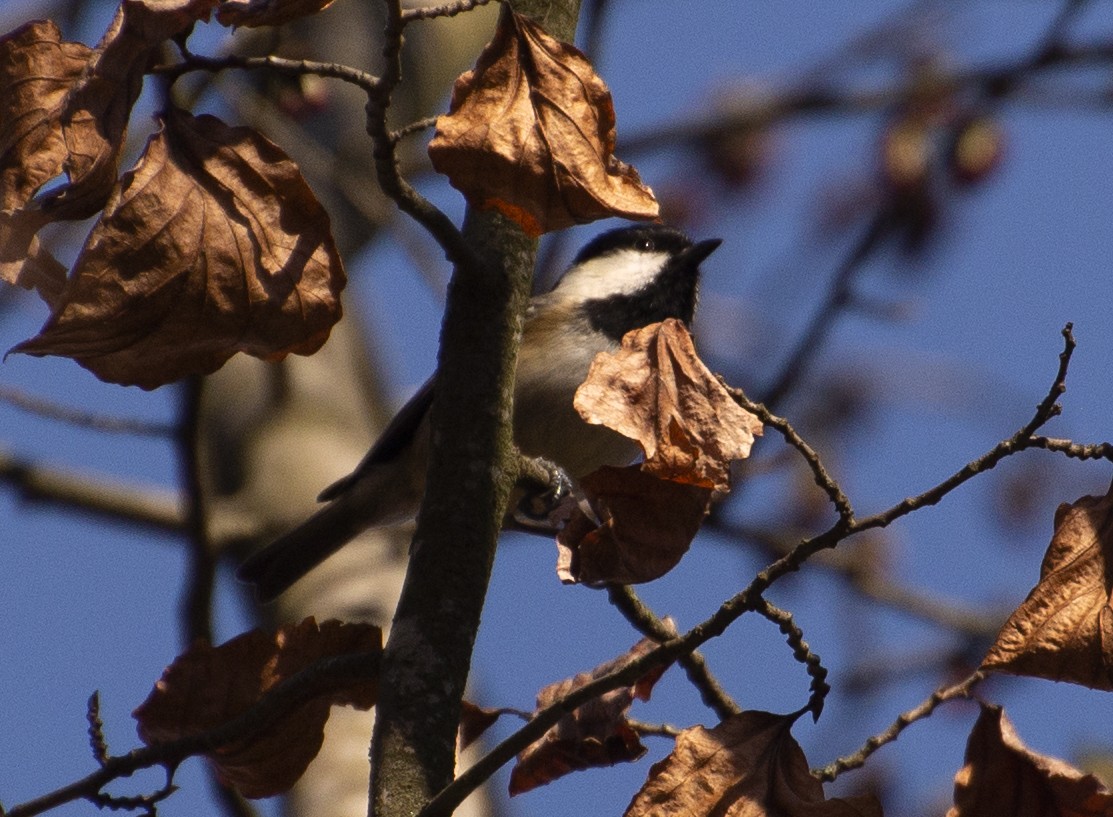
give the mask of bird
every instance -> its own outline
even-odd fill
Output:
[[[657,223],[621,227],[601,233],[584,246],[550,291],[534,296],[527,307],[517,362],[513,401],[513,440],[523,455],[554,464],[573,482],[605,465],[629,465],[640,453],[637,443],[608,428],[584,422],[573,406],[573,398],[598,353],[617,351],[626,333],[673,317],[690,326],[697,306],[700,265],[721,243],[721,239],[694,241],[677,229]],[[236,572],[240,580],[254,585],[259,602],[271,601],[365,529],[403,523],[416,517],[423,497],[430,444],[429,410],[434,398],[435,374],[397,413],[354,471],[322,491],[317,500],[326,504],[304,522],[249,557]]]

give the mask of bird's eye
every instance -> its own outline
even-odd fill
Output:
[[[653,240],[649,238],[644,238],[639,241],[637,247],[639,251],[648,252],[652,252],[655,248]]]

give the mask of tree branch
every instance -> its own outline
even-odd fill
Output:
[[[209,753],[232,743],[250,741],[310,700],[335,688],[376,679],[379,674],[379,653],[347,655],[323,659],[278,684],[242,715],[213,729],[173,741],[157,743],[131,751],[125,755],[103,758],[97,771],[45,795],[15,806],[4,812],[4,817],[32,817],[69,802],[81,799],[95,799],[107,783],[129,776],[140,770],[160,766],[172,771],[188,757]]]
[[[680,657],[678,661],[693,685],[699,691],[701,699],[721,720],[740,713],[742,709],[730,696],[710,671],[702,654],[696,650]],[[607,590],[610,601],[640,633],[661,643],[675,636],[675,631],[670,629],[638,596],[630,585],[608,585]]]
[[[845,771],[862,767],[870,755],[881,747],[896,740],[906,727],[931,715],[938,706],[950,700],[969,697],[974,687],[985,677],[979,670],[954,685],[940,688],[921,704],[903,713],[884,731],[869,738],[857,752],[838,759],[822,769],[813,770],[812,775],[825,782],[832,781]]]
[[[1063,330],[1065,345],[1058,372],[1046,398],[1040,403],[1033,418],[1016,434],[939,485],[873,516],[845,525],[840,520],[834,527],[801,543],[788,554],[772,563],[757,574],[747,587],[726,601],[707,619],[683,635],[669,640],[617,670],[595,679],[536,713],[531,721],[499,744],[445,788],[420,812],[419,817],[446,817],[476,788],[500,767],[541,736],[564,716],[595,697],[633,682],[651,669],[689,654],[712,638],[719,636],[738,618],[767,604],[761,595],[778,579],[799,569],[805,561],[820,550],[832,547],[850,536],[872,528],[885,526],[916,508],[935,503],[969,479],[991,468],[1003,458],[1030,446],[1033,432],[1058,413],[1057,397],[1065,391],[1065,380],[1074,343],[1069,323]]]

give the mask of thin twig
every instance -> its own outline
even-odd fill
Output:
[[[173,427],[168,424],[128,418],[118,418],[72,408],[25,392],[13,387],[0,385],[0,400],[24,411],[46,418],[59,421],[71,425],[104,433],[125,434],[137,436],[167,438],[173,436]]]
[[[430,116],[410,123],[400,128],[390,132],[390,139],[396,143],[409,136],[435,126],[439,116]]]
[[[763,598],[754,611],[776,624],[787,639],[789,645],[793,650],[794,658],[805,666],[807,673],[812,680],[811,687],[812,694],[806,709],[812,712],[813,720],[818,720],[823,708],[825,699],[830,690],[830,686],[826,681],[828,671],[822,664],[819,656],[812,651],[803,637],[803,633],[790,613],[777,607]]]
[[[678,663],[684,668],[689,679],[699,692],[701,700],[723,720],[742,711],[710,671],[702,654],[696,650],[679,658]],[[629,585],[609,585],[607,589],[610,601],[638,631],[660,643],[674,637],[676,633],[647,606]]]
[[[917,721],[930,716],[939,705],[955,698],[968,698],[974,688],[984,677],[983,672],[977,671],[952,686],[940,688],[921,704],[903,713],[884,731],[869,738],[857,752],[840,758],[821,769],[813,770],[812,775],[825,782],[832,781],[845,771],[861,767],[871,755],[881,747],[896,740],[906,727]]]
[[[885,206],[877,211],[836,270],[822,304],[810,322],[770,386],[765,390],[759,401],[773,411],[800,382],[812,360],[819,351],[836,320],[851,303],[854,278],[888,232],[891,222],[891,215]]]
[[[102,768],[107,764],[109,757],[109,751],[104,732],[104,725],[100,715],[100,706],[99,691],[94,691],[88,700],[86,715],[90,745],[94,758]]]
[[[203,377],[190,377],[182,383],[181,405],[177,444],[182,492],[185,502],[185,527],[189,542],[189,562],[185,597],[181,613],[184,646],[188,646],[199,639],[212,642],[212,601],[215,584],[217,563],[216,554],[209,540],[206,504],[199,450],[199,414]]]
[[[1028,448],[1041,447],[1035,444],[1034,432],[1062,411],[1057,401],[1066,390],[1066,378],[1071,357],[1076,346],[1072,331],[1072,325],[1068,323],[1062,331],[1064,342],[1064,350],[1060,355],[1060,365],[1052,386],[1029,422],[1009,438],[999,443],[987,453],[971,462],[942,482],[918,495],[912,496],[884,511],[856,521],[850,530],[855,533],[872,528],[886,527],[894,521],[920,508],[936,504],[949,493],[973,477],[992,469],[1003,459]]]
[[[4,812],[4,817],[32,817],[74,800],[97,798],[104,786],[115,780],[130,776],[139,770],[159,766],[174,770],[185,758],[212,752],[223,746],[250,742],[281,719],[314,698],[338,688],[378,679],[380,658],[378,653],[347,655],[323,659],[276,685],[248,710],[236,718],[210,730],[176,740],[154,744],[134,750],[125,755],[110,757],[102,768],[85,777],[47,794],[15,806]]]
[[[835,574],[846,581],[850,587],[864,598],[948,629],[970,638],[992,638],[999,630],[1001,616],[995,611],[982,611],[968,606],[959,600],[922,592],[881,575],[872,561],[862,559],[858,554],[836,548],[818,555],[811,563]],[[779,533],[726,521],[720,518],[705,524],[725,536],[737,540],[744,540],[762,550],[772,558],[778,558],[790,552],[805,534]]]
[[[269,70],[279,73],[297,76],[308,75],[338,79],[356,86],[371,94],[377,90],[381,82],[379,78],[368,72],[344,64],[284,58],[272,55],[248,57],[234,54],[212,57],[185,52],[180,62],[158,65],[149,68],[149,73],[166,76],[173,79],[190,72],[199,71],[214,73],[235,69],[242,70]]]
[[[384,72],[374,86],[367,88],[366,129],[372,141],[376,175],[383,192],[398,205],[400,209],[424,227],[440,245],[453,265],[475,270],[479,263],[460,231],[448,216],[412,187],[401,174],[396,148],[397,141],[387,127],[387,111],[391,103],[391,97],[402,76],[401,50],[404,15],[398,2],[387,2],[383,52]]]
[[[881,88],[834,88],[829,84],[813,83],[766,94],[748,104],[738,104],[731,110],[700,117],[690,117],[678,123],[659,123],[622,139],[621,148],[625,156],[673,147],[702,143],[736,132],[764,128],[805,115],[855,114],[868,115],[893,109],[922,93],[922,86],[916,76]],[[1009,98],[1022,98],[1023,80],[1069,66],[1106,65],[1113,61],[1113,39],[1085,45],[1060,45],[1049,54],[1037,54],[1014,61],[953,71],[932,78],[940,96],[957,95],[972,91],[984,94],[985,89],[1007,88]],[[1062,102],[1064,89],[1056,88],[1055,99]]]
[[[627,723],[639,736],[657,736],[670,738],[674,739],[680,735],[683,730],[669,724],[662,724],[648,723],[632,719],[627,719]]]
[[[434,7],[421,7],[404,10],[401,15],[401,20],[404,25],[419,20],[426,20],[441,17],[451,17],[488,4],[491,0],[456,0],[458,1]]]
[[[101,474],[80,474],[32,462],[0,450],[0,481],[14,486],[21,500],[56,504],[75,511],[91,513],[113,521],[142,526],[161,532],[180,533],[183,528],[183,518],[177,493],[145,486],[121,483]]]
[[[740,388],[728,386],[723,382],[724,386],[739,405],[757,416],[763,423],[776,429],[790,446],[796,449],[804,459],[811,471],[815,482],[828,497],[838,514],[841,522],[849,527],[854,522],[854,512],[851,502],[824,465],[815,449],[802,438],[785,418],[774,415],[765,405],[750,400]]]
[[[1102,459],[1113,461],[1113,444],[1106,442],[1090,444],[1075,443],[1067,439],[1050,438],[1041,436],[1033,436],[1030,441],[1031,447],[1064,454],[1069,457],[1081,460]]]

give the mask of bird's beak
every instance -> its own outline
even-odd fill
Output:
[[[711,254],[716,249],[721,245],[722,239],[715,238],[697,242],[682,252],[684,261],[693,267],[697,266]]]

